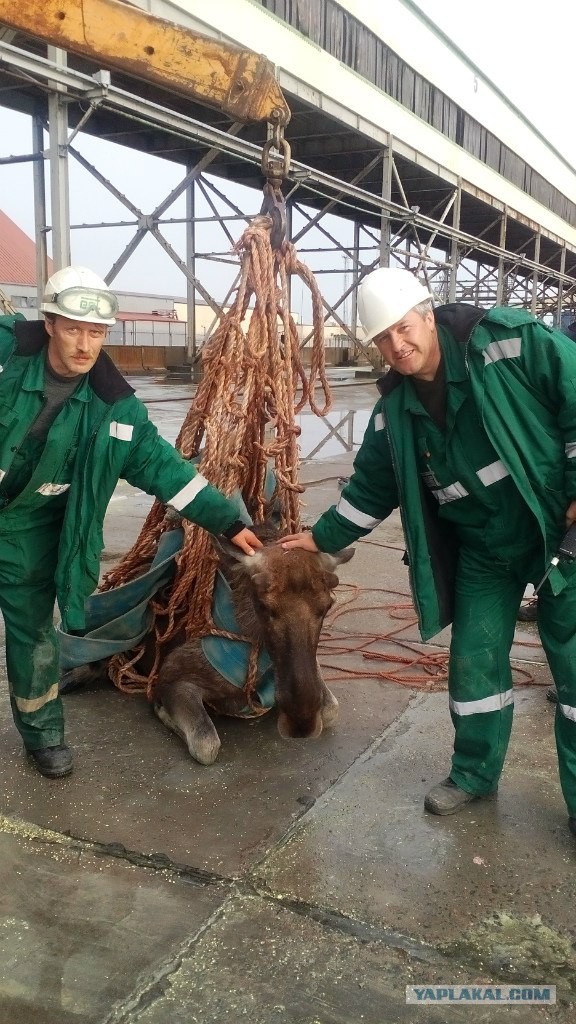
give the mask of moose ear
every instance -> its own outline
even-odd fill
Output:
[[[321,555],[321,560],[324,568],[331,572],[333,572],[338,566],[347,562],[352,558],[355,552],[355,548],[347,548],[333,554],[323,553]]]

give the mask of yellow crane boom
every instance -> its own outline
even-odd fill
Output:
[[[205,36],[117,0],[0,0],[0,22],[20,32],[71,52],[89,57],[109,69],[116,69],[215,107],[239,121],[268,121],[282,128],[290,120],[290,110],[276,79],[272,63],[265,56]]]

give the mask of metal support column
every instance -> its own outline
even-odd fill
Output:
[[[357,334],[358,314],[358,308],[357,287],[359,279],[360,267],[360,223],[355,219],[354,224],[353,257],[352,270],[352,282],[354,286],[351,297],[351,307],[350,330],[355,338]]]
[[[561,278],[558,283],[558,291],[555,324],[560,330],[562,322],[563,301],[564,283]],[[563,244],[560,259],[560,274],[565,275],[566,253],[566,243]]]
[[[448,300],[451,304],[456,301],[457,284],[459,261],[459,248],[457,239],[453,237],[450,247],[450,262],[448,286]],[[461,187],[461,181],[459,178],[456,189],[452,220],[453,226],[458,232],[460,229],[461,201],[462,190]]]
[[[388,145],[383,152],[382,165],[382,199],[386,202],[390,202],[392,191],[393,159],[393,139],[390,135]],[[391,245],[391,230],[390,219],[386,214],[386,210],[382,208],[380,220],[380,265],[384,267],[390,267]]]
[[[481,265],[477,260],[476,265],[475,273],[474,294],[474,301],[475,305],[480,306],[480,294],[481,272]]]
[[[52,243],[53,258],[57,270],[71,263],[69,195],[68,156],[67,144],[68,130],[68,119],[67,106],[63,97],[64,87],[55,84],[49,95],[48,102],[51,199]],[[63,68],[67,62],[66,52],[56,47],[48,47],[48,58]]]
[[[531,312],[533,316],[537,316],[538,304],[538,294],[539,276],[538,269],[535,268],[532,275]],[[535,237],[534,258],[534,262],[539,265],[540,261],[541,235],[539,231]]]
[[[33,152],[37,157],[33,164],[33,182],[36,264],[36,280],[38,303],[39,308],[41,298],[48,275],[47,235],[46,198],[45,166],[43,157],[44,145],[44,132],[41,119],[35,116],[32,121]]]
[[[504,261],[501,256],[498,260],[496,292],[496,305],[504,305]],[[500,230],[499,245],[500,249],[505,249],[506,245],[507,221],[507,209],[505,208],[502,215],[500,223]]]
[[[196,361],[197,352],[196,337],[196,258],[195,187],[196,183],[195,178],[191,177],[186,188],[185,196],[186,200],[186,266],[189,272],[186,277],[187,313],[187,361],[192,364]],[[195,165],[187,165],[187,175],[191,175]]]

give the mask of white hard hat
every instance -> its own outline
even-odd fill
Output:
[[[409,271],[396,268],[378,268],[362,279],[358,289],[358,313],[366,335],[365,340],[369,341],[398,321],[415,306],[426,300],[431,300],[435,297]]]
[[[118,302],[116,297],[109,289],[105,281],[89,269],[81,266],[69,266],[58,271],[51,276],[46,283],[42,303],[40,307],[41,311],[58,315],[70,319],[111,326],[115,324],[114,314],[118,311]]]

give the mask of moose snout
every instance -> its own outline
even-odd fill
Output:
[[[289,739],[313,739],[317,738],[321,735],[323,727],[322,717],[320,711],[306,717],[298,716],[291,716],[280,710],[278,718],[278,731],[282,738]]]

